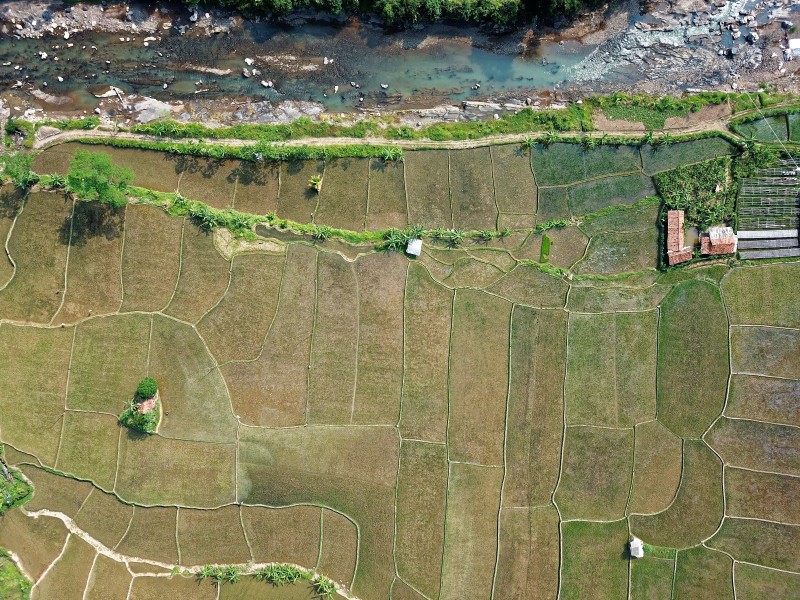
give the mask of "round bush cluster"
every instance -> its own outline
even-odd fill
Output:
[[[158,391],[158,387],[156,381],[152,377],[147,377],[141,381],[138,385],[136,393],[138,397],[145,400],[154,397]]]

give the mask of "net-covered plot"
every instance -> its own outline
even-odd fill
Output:
[[[122,240],[124,233],[124,209],[115,209],[100,203],[76,202],[71,221],[70,248],[63,305],[54,318],[53,323],[73,322],[93,314],[109,313],[117,310],[122,300],[122,289],[120,275]]]
[[[172,217],[160,210],[147,206],[131,206],[126,208],[125,230],[122,258],[122,282],[123,294],[122,311],[156,311],[165,308],[172,297],[179,274],[183,221]]]
[[[59,309],[63,294],[69,240],[70,218],[73,208],[72,201],[63,196],[39,192],[30,194],[17,218],[7,243],[7,252],[17,266],[13,276],[4,289],[0,290],[0,315],[7,319],[44,323],[48,323]]]
[[[306,246],[294,244],[287,248],[287,260],[276,313],[257,360],[228,363],[221,368],[236,413],[246,425],[283,426],[302,424],[305,420],[307,388],[316,295],[317,251]]]
[[[662,302],[658,339],[659,346],[657,399],[659,420],[673,432],[682,436],[699,437],[723,409],[728,377],[728,324],[719,290],[709,283],[693,279],[678,285]]]
[[[448,228],[453,227],[453,215],[451,210],[449,174],[449,152],[445,150],[438,151],[418,151],[406,153],[404,157],[406,185],[408,204],[409,222],[422,225],[427,228],[443,227]]]
[[[789,137],[788,124],[786,115],[778,115],[764,118],[754,121],[743,123],[738,126],[739,132],[746,137],[751,137],[756,140],[764,142],[786,141]]]
[[[440,588],[441,564],[444,540],[446,499],[448,476],[447,451],[445,445],[410,441],[404,441],[401,448],[397,498],[397,539],[396,554],[398,571],[401,576],[428,597],[438,597]]]
[[[628,427],[655,417],[656,391],[656,343],[657,311],[638,313],[612,313],[593,315],[571,315],[568,339],[569,350],[566,386],[567,408],[567,420],[569,424],[581,424]]]
[[[800,378],[800,329],[788,329],[772,327],[747,326],[749,327],[731,327],[731,355],[733,372],[793,379]]]
[[[330,507],[346,515],[358,525],[360,552],[352,592],[359,597],[382,598],[387,596],[393,578],[394,498],[399,455],[399,438],[393,428],[364,426],[320,426],[312,427],[277,429],[241,428],[238,464],[238,501],[244,504],[279,506],[302,503],[312,503]]]
[[[719,458],[701,441],[685,440],[683,451],[683,467],[680,484],[673,502],[663,511],[653,515],[634,515],[629,519],[632,533],[652,545],[676,548],[683,548],[695,545],[712,535],[717,529],[723,515],[722,468]]]
[[[450,188],[454,227],[470,230],[496,229],[498,212],[494,192],[492,173],[492,159],[489,147],[479,148],[459,151],[450,153],[449,172]]]
[[[225,293],[230,279],[230,262],[222,257],[213,245],[213,234],[202,230],[188,220],[184,225],[179,278],[172,297],[164,312],[185,321],[194,323],[218,303]]]
[[[800,312],[796,308],[800,302],[800,264],[773,264],[755,267],[746,267],[733,270],[723,279],[722,288],[732,324],[754,324],[791,327],[800,327]]]
[[[567,427],[561,478],[554,499],[563,517],[569,519],[613,520],[624,516],[632,478],[634,442],[632,430],[585,427]]]
[[[569,522],[561,526],[563,538],[563,564],[561,574],[561,599],[570,600],[624,598],[627,590],[628,565],[626,548],[628,539],[628,533],[625,520],[606,523],[582,522]]]
[[[338,228],[359,231],[364,229],[367,210],[367,201],[369,174],[369,159],[346,158],[348,159],[335,159],[326,163],[324,177],[321,191],[319,195],[319,205],[315,214],[314,222]]]
[[[69,360],[73,333],[72,329],[53,329],[31,328],[1,324],[0,329],[0,348],[6,349],[0,355],[0,371],[4,374],[6,387],[16,393],[0,393],[0,409],[3,441],[9,443],[18,449],[36,456],[43,463],[51,465],[55,462],[62,425],[61,421],[64,410]]]
[[[557,594],[559,559],[559,536],[558,515],[552,506],[502,508],[500,514],[500,544],[498,556],[497,572],[493,592],[494,598],[501,599],[532,598],[555,598]]]
[[[408,207],[406,198],[405,177],[405,167],[403,161],[388,162],[376,159],[371,159],[369,169],[369,183],[368,208],[366,222],[366,230],[377,230],[386,229],[391,227],[402,228],[408,224]]]

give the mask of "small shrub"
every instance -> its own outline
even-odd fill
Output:
[[[32,155],[22,152],[18,152],[13,154],[0,155],[0,162],[3,166],[3,176],[11,180],[15,187],[22,189],[26,189],[39,182],[39,177],[32,171],[31,167],[33,159]]]
[[[154,397],[158,391],[157,381],[151,377],[147,377],[141,381],[138,385],[136,392],[137,396],[142,399],[148,399]]]
[[[542,239],[540,258],[540,263],[546,263],[549,261],[549,257],[551,245],[551,238],[545,234]]]
[[[71,161],[66,180],[68,190],[76,194],[79,198],[90,201],[95,200],[117,207],[123,206],[126,202],[126,190],[129,182],[133,180],[134,175],[131,170],[113,165],[110,155],[103,153],[92,153],[82,150],[78,150]]]
[[[309,180],[308,184],[311,189],[315,190],[318,194],[321,192],[322,182],[322,177],[319,175],[313,175]]]
[[[336,588],[333,581],[323,576],[320,576],[313,582],[315,593],[321,597],[332,598],[335,593],[336,595]]]

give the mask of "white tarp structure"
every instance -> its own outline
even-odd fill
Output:
[[[643,541],[638,538],[634,536],[631,539],[629,543],[629,550],[631,558],[642,558],[644,555]]]
[[[794,57],[800,57],[800,38],[795,38],[793,39],[789,39],[789,49],[791,53]]]
[[[420,256],[422,249],[422,240],[414,238],[414,239],[409,240],[406,250],[407,254],[415,256]]]

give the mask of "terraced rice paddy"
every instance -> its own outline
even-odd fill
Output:
[[[508,236],[451,247],[427,240],[420,258],[271,230],[222,256],[225,239],[158,208],[134,204],[99,219],[104,229],[77,226],[93,206],[34,192],[7,216],[6,246],[11,266],[0,297],[0,374],[13,394],[0,394],[0,436],[8,463],[19,466],[36,486],[33,500],[0,519],[0,545],[17,553],[40,598],[261,598],[289,600],[313,597],[308,584],[276,589],[247,576],[218,588],[191,575],[203,564],[291,563],[324,573],[346,592],[365,600],[584,598],[615,599],[734,597],[796,598],[799,574],[800,518],[796,505],[800,378],[798,321],[792,303],[800,284],[797,265],[713,266],[658,273],[657,203],[639,201],[653,192],[647,173],[727,151],[715,141],[655,155],[629,147],[585,152],[577,146],[525,149],[504,146],[465,151],[408,152],[405,162],[386,166],[374,160],[280,165],[255,174],[228,162],[211,169],[144,155],[187,193],[210,193],[214,204],[361,230],[408,224],[495,230],[512,217],[517,224]],[[140,437],[119,426],[116,418],[142,376],[158,380],[165,415],[156,435]],[[531,227],[555,216],[574,219],[566,228],[551,230],[551,266],[540,265],[542,237]],[[68,150],[63,146],[39,156],[39,171],[59,169]],[[649,544],[645,559],[630,561],[626,548],[631,533]],[[307,195],[307,179],[322,172],[323,193]]]

